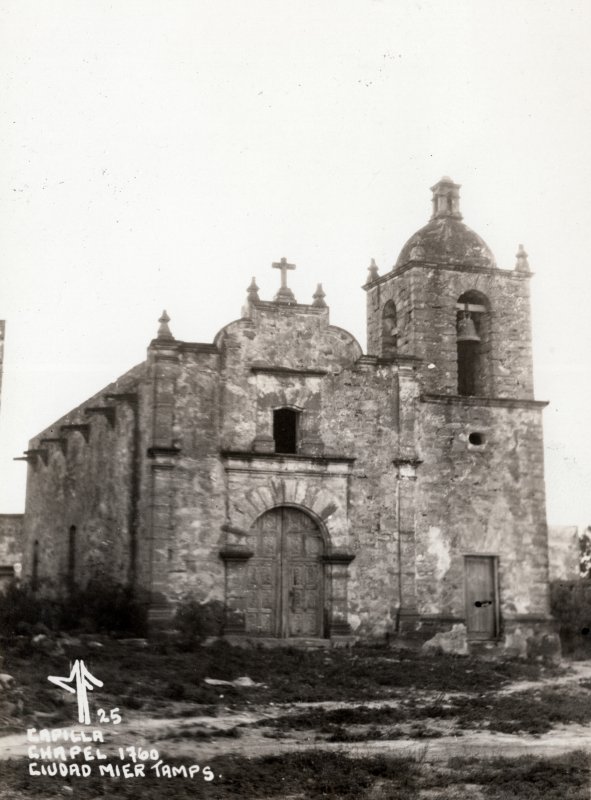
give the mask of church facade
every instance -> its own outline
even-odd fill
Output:
[[[432,636],[452,630],[464,641],[521,653],[549,629],[548,550],[543,468],[542,403],[533,398],[528,259],[520,245],[515,269],[499,269],[486,243],[463,223],[459,207],[459,186],[445,177],[433,187],[433,210],[430,222],[407,241],[393,269],[382,276],[373,262],[364,288],[367,298],[367,354],[349,332],[331,325],[321,285],[310,304],[297,303],[288,285],[288,262],[277,262],[282,284],[273,301],[261,300],[253,278],[241,318],[225,326],[210,344],[177,341],[164,312],[146,360],[31,440],[23,458],[29,463],[22,569],[35,586],[44,581],[67,587],[103,574],[149,593],[151,620],[165,624],[183,596],[225,603],[227,636],[300,640]]]

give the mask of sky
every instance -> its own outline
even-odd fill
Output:
[[[524,243],[533,272],[532,297],[536,397],[551,402],[544,414],[548,519],[553,524],[591,524],[590,326],[591,274],[590,162],[591,122],[591,3],[535,0],[338,0],[116,0],[0,0],[0,316],[7,324],[0,420],[0,514],[24,510],[26,463],[14,461],[32,436],[143,359],[164,307],[178,340],[211,342],[218,329],[239,316],[251,276],[256,275],[262,299],[272,299],[280,277],[270,264],[284,256],[298,267],[288,278],[299,302],[310,302],[317,283],[323,284],[333,323],[351,331],[365,347],[365,294],[361,289],[372,256],[383,274],[392,267],[404,243],[430,217],[430,187],[444,174],[461,184],[463,220],[489,243],[500,267],[513,268],[518,243]]]

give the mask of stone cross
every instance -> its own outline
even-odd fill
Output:
[[[281,269],[281,288],[287,288],[287,270],[295,270],[296,266],[288,263],[284,256],[279,262],[272,262],[272,268]]]
[[[288,263],[284,256],[279,262],[272,262],[272,268],[281,269],[281,285],[274,299],[276,302],[288,304],[295,303],[295,298],[292,291],[287,285],[287,270],[295,270],[296,266]]]

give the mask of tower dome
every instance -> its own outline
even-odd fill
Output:
[[[489,268],[496,266],[494,255],[483,239],[463,223],[459,207],[459,193],[460,185],[454,183],[451,178],[445,176],[431,188],[433,208],[432,216],[428,224],[411,236],[402,249],[396,263],[395,268],[401,267],[408,263],[417,262],[425,262],[449,265],[465,265]]]

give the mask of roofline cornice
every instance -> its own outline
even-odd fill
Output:
[[[493,275],[502,275],[506,277],[518,280],[529,279],[535,273],[529,272],[518,272],[513,269],[503,269],[496,267],[482,267],[474,265],[460,264],[451,264],[443,262],[423,262],[413,261],[394,268],[389,272],[368,283],[364,284],[361,288],[366,291],[376,286],[402,274],[415,267],[426,269],[435,269],[456,272]]]
[[[436,394],[422,394],[419,400],[423,403],[427,403],[443,405],[477,406],[492,407],[519,408],[537,408],[542,409],[549,405],[549,401],[539,401],[527,398],[505,398],[495,397]]]

